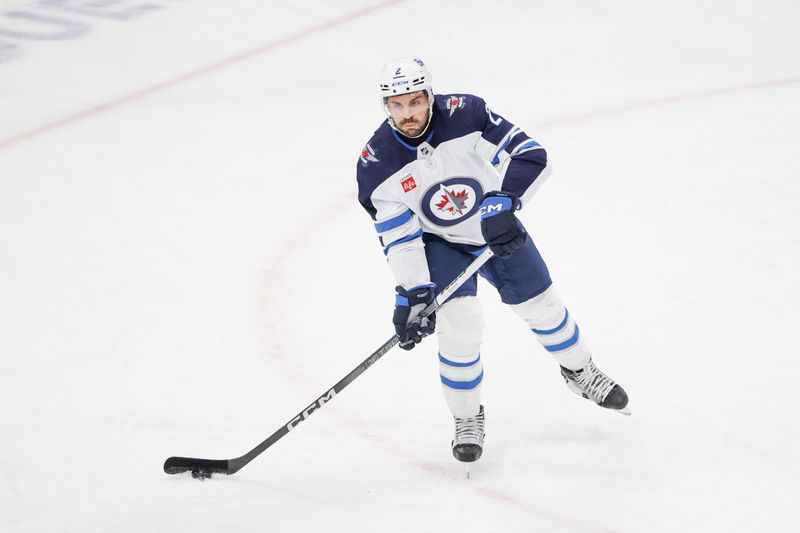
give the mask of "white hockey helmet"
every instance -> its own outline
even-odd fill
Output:
[[[384,65],[380,76],[379,91],[382,105],[387,115],[389,123],[393,129],[397,130],[387,105],[388,97],[420,91],[425,91],[429,101],[429,112],[428,123],[430,123],[434,101],[434,96],[432,88],[432,78],[427,68],[422,60],[416,57],[393,60]]]

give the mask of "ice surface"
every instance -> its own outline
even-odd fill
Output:
[[[638,2],[392,1],[275,2],[151,1],[143,12],[133,3],[6,1],[0,13],[0,530],[16,532],[474,531],[553,532],[796,532],[800,489],[797,341],[800,257],[800,192],[797,149],[800,144],[800,8],[790,0]],[[410,353],[391,352],[327,406],[236,475],[200,482],[160,471],[169,454],[228,459],[248,451],[346,374],[391,334],[392,281],[368,218],[356,201],[354,171],[359,151],[382,119],[374,84],[383,61],[410,53],[427,59],[437,92],[474,92],[548,148],[555,173],[522,214],[601,368],[624,384],[631,397],[631,418],[605,412],[567,391],[553,362],[518,319],[484,286],[487,438],[485,453],[467,478],[448,450],[452,423],[439,388],[434,341]],[[44,16],[72,24],[46,27]]]

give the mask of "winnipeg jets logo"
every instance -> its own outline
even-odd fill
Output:
[[[452,215],[463,215],[468,208],[468,202],[470,199],[466,189],[464,188],[459,192],[455,192],[455,189],[449,190],[443,185],[440,185],[440,189],[443,194],[440,195],[441,201],[435,204],[438,210],[448,212]]]
[[[476,199],[482,198],[484,192],[480,183],[472,177],[454,177],[429,186],[420,200],[420,207],[423,215],[434,225],[447,227],[460,223],[476,214],[479,210],[479,203]]]
[[[459,109],[464,107],[464,97],[451,96],[448,100],[446,104],[446,108],[450,110],[449,116],[453,116],[454,113]]]
[[[365,165],[369,162],[376,162],[380,161],[375,157],[375,152],[373,148],[368,144],[363,148],[361,153],[360,158],[361,163]]]

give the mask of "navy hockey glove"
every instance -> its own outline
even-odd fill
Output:
[[[410,350],[426,336],[434,332],[436,320],[435,313],[423,318],[419,316],[423,309],[435,299],[435,283],[425,285],[406,290],[400,286],[396,287],[397,293],[393,321],[396,332],[400,340],[400,347],[406,350]]]
[[[507,258],[525,243],[528,234],[514,213],[520,206],[520,202],[516,194],[500,191],[493,191],[485,194],[480,206],[481,220],[481,231],[486,242],[494,254],[501,258]]]

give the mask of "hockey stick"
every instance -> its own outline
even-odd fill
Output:
[[[322,407],[377,361],[399,342],[398,336],[394,335],[359,365],[337,383],[257,446],[242,456],[233,459],[221,460],[181,457],[169,457],[164,464],[164,471],[168,474],[176,474],[190,471],[193,477],[202,479],[210,477],[215,473],[230,475],[238,471],[279,440],[312,414]],[[493,255],[487,246],[458,276],[437,295],[436,299],[423,310],[423,317],[436,312],[443,304],[462,284],[476,273]]]

